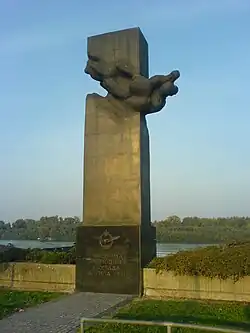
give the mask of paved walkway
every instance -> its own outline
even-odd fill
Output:
[[[108,312],[117,307],[130,301],[132,297],[128,295],[98,294],[94,293],[75,293],[47,303],[45,303],[36,307],[27,309],[23,312],[13,314],[9,317],[0,320],[0,332],[3,333],[76,333],[77,328],[80,326],[80,317],[95,317]]]

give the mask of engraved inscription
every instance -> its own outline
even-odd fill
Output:
[[[113,254],[98,256],[98,253],[91,258],[89,258],[89,259],[91,263],[91,268],[88,273],[88,275],[93,276],[97,276],[124,277],[126,276],[125,267],[126,262],[127,264],[127,259],[124,255],[117,253],[111,253]]]

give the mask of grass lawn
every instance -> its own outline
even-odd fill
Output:
[[[0,289],[0,319],[14,312],[33,306],[52,300],[62,295],[61,293],[38,292],[18,291],[13,291],[4,289]]]
[[[167,301],[159,300],[153,300],[141,299],[133,302],[129,305],[121,309],[115,316],[117,318],[143,320],[167,321],[183,323],[197,324],[211,326],[221,326],[230,327],[238,329],[250,330],[250,304],[235,303],[227,302],[216,302],[184,300],[171,300]],[[166,333],[166,328],[162,327],[131,326],[129,325],[117,325],[105,324],[86,329],[88,333],[107,332],[122,332],[126,333],[139,332],[162,332]],[[187,332],[202,332],[197,330],[179,328],[179,329],[173,327],[172,332]]]

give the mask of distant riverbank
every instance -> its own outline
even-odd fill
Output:
[[[28,248],[40,248],[40,249],[44,248],[48,249],[49,248],[53,248],[70,247],[74,245],[74,242],[57,242],[55,241],[43,242],[36,240],[0,240],[0,245],[8,245],[9,243],[16,247],[21,248],[27,249]],[[179,252],[179,251],[192,249],[200,247],[205,247],[209,245],[207,244],[178,244],[170,243],[166,244],[162,243],[157,243],[157,256],[160,257]]]

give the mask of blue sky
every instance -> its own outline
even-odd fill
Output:
[[[250,182],[249,125],[250,121],[249,102],[250,54],[249,34],[250,28],[250,2],[246,0],[195,0],[121,1],[45,0],[41,1],[21,0],[0,0],[0,165],[0,218],[10,222],[18,218],[38,218],[43,215],[80,216],[82,209],[82,167],[84,108],[86,93],[100,91],[98,84],[82,73],[86,60],[86,38],[90,35],[139,26],[148,40],[150,51],[150,75],[163,74],[175,69],[181,70],[181,77],[178,81],[179,95],[168,100],[168,105],[159,113],[148,117],[151,142],[151,175],[152,219],[159,219],[174,214],[181,216],[217,216],[250,215]]]

